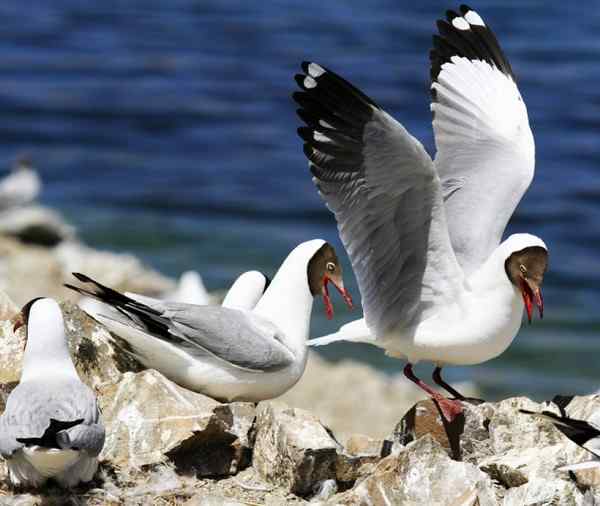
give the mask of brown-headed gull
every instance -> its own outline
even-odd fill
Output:
[[[21,157],[16,160],[9,174],[0,180],[0,210],[6,210],[32,203],[38,196],[41,188],[41,181],[36,171],[27,157]]]
[[[578,463],[564,465],[557,468],[560,471],[571,471],[594,468],[600,467],[600,426],[592,420],[585,421],[568,417],[565,412],[561,408],[561,416],[549,411],[543,411],[538,413],[527,410],[521,409],[521,413],[533,416],[537,418],[548,420],[569,439],[592,454],[592,459]],[[596,422],[600,421],[600,413],[596,412],[592,417]]]
[[[102,285],[82,274],[74,274],[78,280],[91,288],[68,287],[106,303],[115,310],[109,315],[98,314],[94,316],[113,333],[127,342],[130,352],[146,367],[155,369],[183,387],[208,395],[216,399],[258,401],[275,397],[284,393],[299,380],[305,369],[311,312],[314,297],[322,295],[327,313],[333,313],[328,291],[330,281],[338,290],[351,307],[351,299],[344,287],[341,267],[334,249],[329,243],[318,239],[299,244],[286,258],[264,294],[251,310],[217,306],[201,306],[130,297]]]
[[[423,359],[437,364],[433,380],[456,397],[463,398],[441,379],[441,367],[448,364],[477,364],[498,356],[509,346],[520,327],[524,307],[531,322],[532,304],[538,305],[541,317],[544,306],[540,289],[547,266],[547,248],[540,238],[527,234],[515,234],[500,242],[508,221],[534,175],[534,143],[525,106],[509,64],[491,30],[477,13],[463,5],[459,14],[449,10],[446,20],[438,20],[439,35],[434,35],[431,56],[431,81],[433,124],[437,153],[433,161],[418,140],[367,96],[339,76],[319,64],[305,62],[296,80],[303,91],[294,94],[299,116],[307,125],[299,129],[315,184],[337,221],[339,234],[352,263],[362,297],[364,318],[342,327],[337,333],[312,341],[317,345],[343,340],[368,342],[385,349],[387,354],[408,360],[403,373],[436,400],[449,421],[463,410],[460,402],[446,399],[414,375],[411,365]]]
[[[95,396],[91,389],[81,382],[70,356],[64,326],[62,313],[57,303],[49,297],[31,300],[23,309],[14,328],[26,323],[26,344],[20,383],[9,395],[4,413],[0,417],[0,453],[7,463],[11,484],[16,487],[39,487],[51,478],[63,486],[68,487],[92,480],[98,465],[98,456],[103,447],[105,434]]]

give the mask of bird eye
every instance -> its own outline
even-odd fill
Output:
[[[522,263],[519,267],[522,274],[527,274],[527,269]]]
[[[330,272],[334,272],[336,267],[335,268],[335,264],[332,262],[327,262],[326,267],[326,269]]]

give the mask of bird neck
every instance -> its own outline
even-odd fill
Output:
[[[316,247],[308,248],[298,247],[287,257],[274,277],[271,283],[255,307],[253,312],[267,319],[277,326],[285,335],[286,343],[298,356],[306,351],[306,343],[309,335],[313,298],[309,288],[307,269],[308,262],[320,245]]]
[[[27,329],[27,339],[23,362],[21,382],[25,382],[45,377],[50,378],[62,377],[79,378],[72,361],[68,347],[61,313],[57,304],[58,314],[51,307],[49,312],[41,311],[34,305],[30,314]]]

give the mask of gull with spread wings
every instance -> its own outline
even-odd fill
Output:
[[[534,303],[543,315],[541,286],[548,262],[548,249],[540,237],[518,233],[501,242],[506,225],[534,176],[535,148],[526,108],[509,63],[490,28],[475,11],[462,4],[459,13],[448,10],[447,19],[438,21],[430,56],[433,127],[437,152],[433,161],[418,140],[371,99],[347,81],[317,63],[304,62],[296,80],[302,91],[294,93],[299,115],[306,125],[299,130],[316,187],[337,220],[340,237],[350,258],[361,292],[364,318],[342,326],[337,333],[311,341],[315,346],[341,340],[368,342],[385,349],[388,354],[408,361],[403,373],[436,400],[445,418],[452,421],[462,410],[461,395],[441,379],[441,367],[450,364],[465,365],[481,363],[499,355],[511,344],[521,325],[524,307],[530,322]],[[424,360],[437,364],[432,379],[459,400],[448,400],[414,375],[412,364]]]

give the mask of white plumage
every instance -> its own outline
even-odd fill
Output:
[[[42,486],[50,477],[67,488],[91,480],[98,466],[98,456],[103,446],[105,434],[95,396],[89,387],[81,382],[69,355],[61,310],[56,302],[50,299],[42,298],[33,301],[25,307],[23,317],[27,322],[27,341],[20,383],[11,393],[7,401],[6,408],[0,419],[0,453],[7,462],[10,480],[13,486]]]
[[[406,375],[442,403],[442,408],[451,420],[459,408],[439,396],[412,374],[411,364],[425,359],[438,365],[434,380],[457,395],[439,376],[439,367],[448,364],[477,364],[501,354],[510,344],[520,328],[524,304],[530,319],[534,302],[543,311],[540,287],[547,264],[547,247],[540,238],[527,234],[516,234],[501,242],[505,227],[534,175],[535,149],[526,109],[510,66],[495,37],[477,13],[462,5],[460,14],[449,12],[447,21],[439,21],[431,57],[431,81],[433,124],[437,153],[433,161],[419,141],[364,93],[331,71],[315,63],[303,63],[304,74],[295,78],[303,91],[293,94],[301,108],[297,112],[307,126],[299,129],[316,187],[337,220],[340,237],[350,258],[361,291],[364,319],[343,326],[336,334],[310,341],[317,346],[340,340],[369,342],[386,350],[388,354],[408,360]]]

